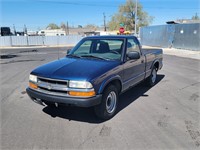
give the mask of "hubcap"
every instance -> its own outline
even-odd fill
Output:
[[[113,113],[116,107],[116,101],[117,97],[115,92],[113,91],[111,91],[107,97],[106,102],[106,108],[108,113]]]
[[[156,71],[157,70],[153,69],[152,76],[152,83],[155,83],[156,79]]]

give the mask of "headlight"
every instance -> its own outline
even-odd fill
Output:
[[[30,74],[29,77],[29,81],[31,81],[37,83],[37,76],[33,75]]]
[[[86,81],[69,81],[69,87],[72,88],[92,88],[93,87],[91,83]]]

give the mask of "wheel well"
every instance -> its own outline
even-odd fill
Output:
[[[154,65],[156,68],[157,71],[159,68],[159,62],[156,62]]]
[[[122,86],[120,80],[116,79],[117,80],[112,80],[112,81],[108,83],[104,89],[105,89],[110,85],[114,85],[117,89],[119,93],[121,92],[122,88]]]

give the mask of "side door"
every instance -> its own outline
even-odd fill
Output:
[[[123,83],[124,83],[123,88],[125,90],[143,80],[145,76],[145,58],[142,53],[140,49],[140,46],[138,40],[134,38],[128,38],[126,42],[126,52],[125,61],[123,65],[124,70],[124,74]],[[140,54],[140,58],[138,59],[131,59],[127,57],[127,54],[132,51],[135,51],[139,53]]]

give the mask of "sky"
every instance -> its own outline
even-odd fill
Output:
[[[114,14],[118,12],[118,7],[126,2],[126,0],[0,0],[0,26],[8,26],[12,29],[14,24],[17,31],[22,30],[25,24],[28,30],[34,30],[43,29],[50,23],[55,23],[59,25],[63,22],[66,23],[68,22],[70,26],[76,27],[80,25],[94,24],[99,26],[103,26],[103,12],[106,16],[106,22],[108,22]],[[138,0],[143,6],[143,10],[147,12],[149,15],[154,17],[153,23],[150,25],[159,25],[164,24],[168,21],[180,19],[189,19],[197,13],[200,17],[200,0]]]

